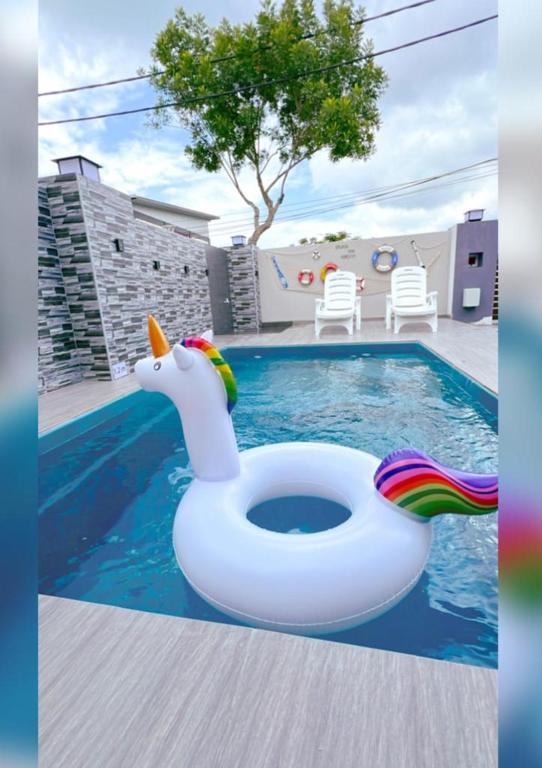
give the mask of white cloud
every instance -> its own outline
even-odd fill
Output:
[[[375,154],[365,161],[342,161],[336,164],[329,161],[325,152],[319,153],[310,164],[314,189],[319,190],[325,189],[334,194],[409,181],[468,165],[496,155],[496,105],[494,78],[483,72],[464,83],[458,84],[452,92],[443,93],[439,100],[428,101],[424,100],[408,105],[391,106],[384,116],[382,126],[377,135]]]
[[[332,165],[322,152],[294,173],[287,186],[287,204],[400,183],[466,165],[496,155],[496,89],[493,60],[494,30],[487,25],[446,39],[441,44],[431,43],[380,60],[390,74],[390,86],[382,101],[383,125],[377,136],[377,152],[366,162],[346,161]],[[223,173],[209,174],[193,169],[183,151],[184,132],[171,128],[160,132],[146,126],[142,115],[41,128],[39,175],[49,175],[57,170],[50,160],[58,156],[82,153],[102,164],[102,181],[127,193],[146,195],[223,216],[222,220],[211,225],[215,244],[226,244],[231,234],[251,234],[250,212]],[[60,0],[46,0],[46,20],[42,27],[42,45],[40,61],[40,91],[106,80],[133,74],[138,65],[147,63],[153,36],[173,13],[166,0],[159,0],[143,14],[133,13],[118,35],[102,24],[105,13],[117,19],[126,17],[125,3],[107,4],[101,0],[82,18],[72,8],[68,14],[62,13]],[[287,245],[304,237],[342,229],[367,237],[447,228],[460,219],[464,210],[480,206],[495,214],[497,207],[495,179],[487,179],[411,196],[276,224],[260,241],[265,247]],[[154,96],[149,86],[140,83],[39,99],[41,120],[113,111],[152,103]],[[469,3],[446,6],[436,4],[380,21],[366,29],[377,49],[464,22]],[[226,16],[253,16],[257,3],[228,2],[222,11]],[[250,197],[257,198],[256,184],[247,171],[241,175],[242,186]],[[479,0],[479,17],[492,10],[492,0]],[[368,13],[381,11],[380,3],[368,2]]]

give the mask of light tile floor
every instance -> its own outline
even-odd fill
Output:
[[[465,324],[446,318],[439,318],[439,331],[434,335],[426,325],[414,325],[404,329],[397,335],[385,330],[383,320],[363,321],[361,330],[350,337],[341,329],[330,328],[323,331],[320,339],[316,340],[313,323],[296,324],[279,333],[247,334],[215,337],[215,343],[219,346],[302,345],[318,343],[383,342],[419,341],[492,391],[498,391],[497,345],[497,326]],[[133,374],[114,382],[88,380],[42,395],[39,399],[39,432],[45,432],[140,388]]]

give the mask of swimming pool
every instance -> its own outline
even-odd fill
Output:
[[[171,542],[172,523],[178,502],[192,478],[176,412],[165,396],[138,391],[40,438],[40,589],[42,593],[212,621],[236,623],[201,600],[188,585],[176,563]],[[223,351],[237,378],[240,399],[232,414],[240,449],[284,441],[315,440],[341,444],[383,456],[395,448],[414,446],[453,466],[477,472],[495,472],[497,459],[497,398],[420,345],[402,342],[378,345],[350,344],[273,348],[231,348]],[[434,540],[426,569],[416,588],[392,611],[362,627],[331,635],[327,639],[495,668],[497,653],[496,516],[478,517],[443,516],[434,520]]]

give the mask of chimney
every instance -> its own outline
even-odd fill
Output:
[[[72,156],[55,159],[53,162],[57,163],[59,175],[73,173],[85,176],[96,181],[100,182],[100,174],[99,170],[102,166],[81,155]]]

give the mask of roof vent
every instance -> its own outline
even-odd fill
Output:
[[[94,180],[100,182],[100,174],[99,170],[102,166],[81,155],[76,155],[53,160],[57,163],[59,174],[64,174],[73,173],[85,176]]]

